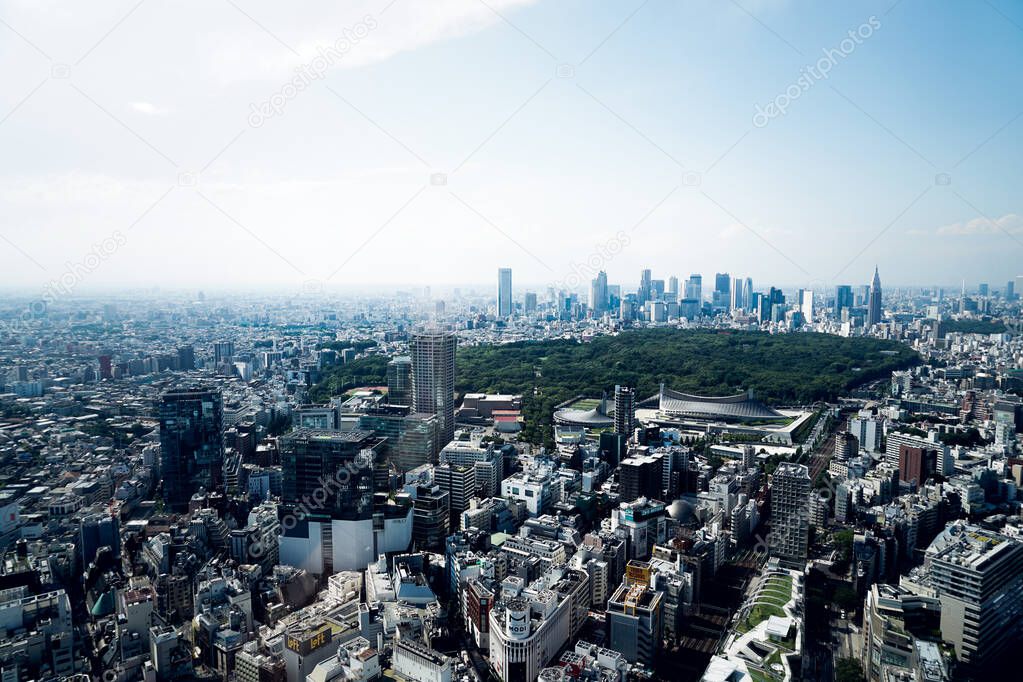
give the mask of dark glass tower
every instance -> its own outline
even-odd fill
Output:
[[[164,502],[173,511],[186,511],[191,497],[200,487],[210,491],[222,489],[223,483],[224,442],[223,437],[223,403],[220,391],[207,389],[188,389],[164,393],[158,407],[160,424],[161,456],[161,472]]]

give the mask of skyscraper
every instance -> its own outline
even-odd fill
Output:
[[[412,373],[412,359],[407,356],[399,356],[391,359],[388,363],[386,371],[388,390],[388,403],[396,405],[410,405],[412,393],[411,377]]]
[[[769,539],[769,547],[771,554],[796,564],[805,564],[807,559],[809,532],[809,500],[812,484],[807,466],[788,462],[784,462],[778,465],[771,479],[770,494],[770,507],[772,528]]]
[[[639,302],[642,304],[651,299],[652,274],[650,269],[643,269],[641,272],[641,279],[638,294]]]
[[[441,331],[421,331],[413,334],[410,346],[412,361],[412,404],[414,412],[436,414],[439,440],[438,446],[443,447],[454,439],[454,387],[456,338],[453,333]]]
[[[715,287],[712,298],[712,303],[715,307],[722,308],[728,308],[731,290],[731,276],[727,273],[717,273],[715,276]]]
[[[634,389],[618,385],[615,386],[614,401],[615,412],[614,419],[614,425],[615,433],[624,434],[627,438],[631,438],[635,425],[635,393]]]
[[[499,318],[506,318],[512,315],[512,270],[509,268],[500,268],[498,271],[498,284],[497,313]]]
[[[175,511],[186,511],[191,497],[201,487],[209,491],[218,490],[223,484],[224,445],[223,438],[223,403],[220,391],[201,388],[166,392],[158,405],[161,448],[161,473],[164,503]]]
[[[843,308],[852,308],[854,303],[853,291],[851,285],[836,285],[834,304],[834,314],[837,319],[841,317]]]
[[[608,310],[608,285],[606,272],[600,271],[597,276],[591,281],[590,302],[590,306],[595,316],[599,316]]]
[[[730,294],[729,309],[732,310],[743,310],[745,307],[744,296],[743,298],[744,290],[742,281],[738,276],[734,280],[734,286],[732,286]]]
[[[813,290],[801,289],[799,291],[798,302],[800,311],[807,322],[812,322],[814,313],[813,300]]]
[[[869,304],[867,325],[872,326],[880,323],[882,319],[882,295],[881,284],[877,267],[875,267],[875,271],[869,294]]]
[[[931,544],[925,552],[926,584],[936,592],[941,604],[941,634],[943,640],[951,642],[960,661],[971,668],[982,670],[985,666],[1001,663],[1000,659],[1012,657],[1016,651],[1023,615],[1023,544],[1018,539],[959,522],[949,525]]]
[[[685,298],[688,299],[697,301],[699,306],[702,301],[702,275],[694,273],[687,280],[685,286]]]

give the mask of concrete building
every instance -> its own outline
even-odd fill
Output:
[[[812,484],[807,466],[783,461],[777,468],[772,476],[770,488],[771,531],[768,543],[771,554],[793,564],[804,564],[807,560],[810,518],[809,500]]]

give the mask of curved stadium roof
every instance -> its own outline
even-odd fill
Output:
[[[754,398],[752,391],[729,396],[710,397],[693,395],[662,388],[659,401],[659,410],[668,415],[684,416],[705,419],[756,420],[763,420],[784,418],[784,415]]]
[[[613,419],[606,415],[602,414],[598,408],[589,410],[569,409],[556,410],[554,417],[556,421],[560,423],[572,425],[581,426],[592,429],[608,427],[613,425]]]

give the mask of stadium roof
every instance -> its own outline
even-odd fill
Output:
[[[784,415],[754,398],[752,391],[728,396],[707,397],[683,393],[662,387],[659,398],[659,409],[663,414],[692,417],[703,419],[758,420],[785,418]]]

